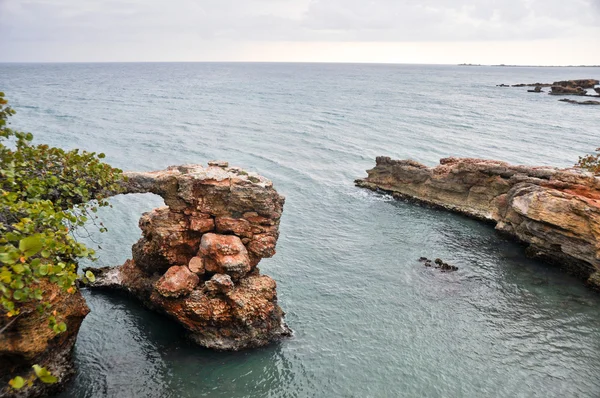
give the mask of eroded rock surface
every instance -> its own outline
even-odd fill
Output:
[[[197,165],[173,167],[163,171],[144,173],[127,173],[126,189],[128,193],[151,192],[162,196],[167,206],[144,214],[139,222],[143,237],[132,247],[133,258],[121,266],[114,268],[92,269],[96,276],[95,288],[108,288],[125,290],[153,309],[165,313],[183,325],[190,333],[192,339],[202,346],[222,350],[234,350],[262,346],[291,333],[283,319],[284,313],[277,303],[276,282],[269,277],[260,273],[257,265],[262,258],[274,256],[279,232],[279,224],[284,202],[269,180],[254,173],[248,173],[238,168],[230,168],[226,162],[211,162],[207,168]]]
[[[367,171],[368,178],[356,180],[356,184],[361,187],[388,192],[398,198],[408,198],[495,223],[496,229],[528,244],[528,254],[565,267],[587,280],[590,286],[600,290],[600,178],[590,173],[575,169],[560,169],[549,167],[514,166],[504,162],[490,160],[463,158],[441,158],[439,166],[431,168],[411,160],[393,160],[388,157],[377,157],[375,168]]]
[[[65,322],[67,329],[64,333],[56,334],[49,326],[49,313],[36,311],[35,303],[26,304],[21,310],[21,315],[0,325],[0,329],[4,329],[0,335],[0,397],[38,397],[47,396],[63,389],[67,381],[74,375],[75,371],[72,360],[72,353],[81,324],[89,311],[84,299],[78,290],[73,293],[69,293],[61,289],[58,285],[42,280],[40,287],[45,293],[46,300],[56,314],[56,322]],[[8,381],[17,375],[27,378],[32,374],[31,368],[33,363],[46,368],[59,380],[54,384],[47,384],[37,381],[19,390],[14,390],[9,387]]]

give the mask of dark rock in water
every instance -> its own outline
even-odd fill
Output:
[[[528,84],[517,84],[511,86],[513,87],[549,87],[553,85],[549,83],[530,83]]]
[[[277,303],[276,282],[268,276],[261,275],[257,266],[260,259],[274,256],[284,199],[264,177],[228,166],[227,162],[215,162],[207,168],[197,165],[177,166],[162,171],[147,173],[126,173],[128,179],[124,184],[128,193],[151,192],[162,196],[167,206],[144,214],[141,219],[142,238],[132,248],[133,257],[120,267],[99,269],[90,269],[96,277],[90,288],[124,290],[152,309],[164,313],[186,328],[192,340],[205,347],[220,350],[236,350],[263,346],[282,337],[292,335],[284,320],[284,313]]]
[[[594,101],[590,100],[584,101],[579,101],[568,99],[561,99],[558,101],[562,102],[566,102],[571,104],[584,105],[600,105],[600,101]]]
[[[536,86],[535,89],[531,90],[527,90],[528,92],[532,92],[537,93],[543,92],[541,86]]]
[[[458,267],[445,263],[444,261],[439,258],[437,258],[433,261],[436,265],[435,269],[439,269],[443,271],[454,271],[458,270]],[[431,260],[425,257],[422,257],[418,260],[425,263],[423,264],[427,267],[432,267],[433,265]]]
[[[504,84],[500,84],[495,86],[499,87],[510,87],[510,85]]]
[[[599,95],[600,95],[600,87],[596,88],[594,88],[595,92]]]
[[[583,87],[579,86],[575,87],[571,86],[553,86],[552,85],[550,94],[553,95],[576,95],[583,96],[587,95],[587,92]]]
[[[395,160],[384,156],[376,158],[376,167],[367,171],[368,177],[354,181],[358,187],[390,193],[395,197],[412,200],[459,213],[495,224],[497,230],[529,245],[526,253],[549,263],[559,265],[586,280],[589,286],[600,290],[600,247],[597,240],[600,235],[600,177],[580,169],[560,169],[553,167],[540,167],[511,165],[502,161],[470,158],[443,158],[437,167],[429,167],[412,160]]]

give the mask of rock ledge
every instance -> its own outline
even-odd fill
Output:
[[[395,198],[408,198],[494,223],[497,230],[509,235],[529,245],[528,254],[562,266],[586,280],[591,287],[600,290],[600,178],[578,169],[560,169],[549,167],[514,166],[501,161],[466,158],[441,158],[439,166],[431,168],[411,160],[393,160],[388,157],[377,157],[375,168],[367,171],[369,177],[355,181],[357,186],[391,193]]]

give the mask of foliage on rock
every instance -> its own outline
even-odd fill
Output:
[[[106,198],[121,189],[119,182],[122,178],[122,171],[111,167],[101,161],[103,154],[74,150],[68,151],[46,145],[33,145],[33,134],[16,131],[8,127],[8,118],[16,112],[8,106],[4,93],[0,93],[0,325],[8,325],[10,319],[20,315],[25,308],[46,311],[48,306],[44,301],[44,293],[39,287],[39,281],[45,278],[70,293],[76,292],[77,262],[81,259],[94,257],[94,251],[77,241],[73,233],[74,229],[81,227],[90,219],[94,220],[97,208],[108,205]],[[66,324],[57,319],[60,315],[52,314],[49,318],[49,325],[57,334],[66,330]],[[106,230],[100,222],[100,231]]]
[[[585,156],[579,158],[578,163],[574,166],[587,170],[596,174],[600,174],[600,148],[596,148],[596,154],[589,154]]]

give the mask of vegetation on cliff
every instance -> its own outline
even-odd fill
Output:
[[[48,326],[57,334],[64,332],[68,326],[49,302],[50,289],[44,288],[50,283],[71,294],[76,292],[77,268],[78,260],[94,257],[94,251],[77,241],[74,230],[92,219],[98,207],[108,205],[106,198],[112,193],[119,191],[122,172],[102,162],[103,154],[74,150],[68,151],[46,145],[33,145],[33,134],[16,131],[9,127],[8,119],[15,113],[4,98],[4,93],[0,93],[0,336],[10,329],[15,320],[35,311],[47,314]],[[34,365],[34,373],[42,382],[54,382],[53,377],[44,369]],[[14,388],[21,388],[26,381],[21,376],[10,381]],[[102,232],[106,229],[99,223]]]

